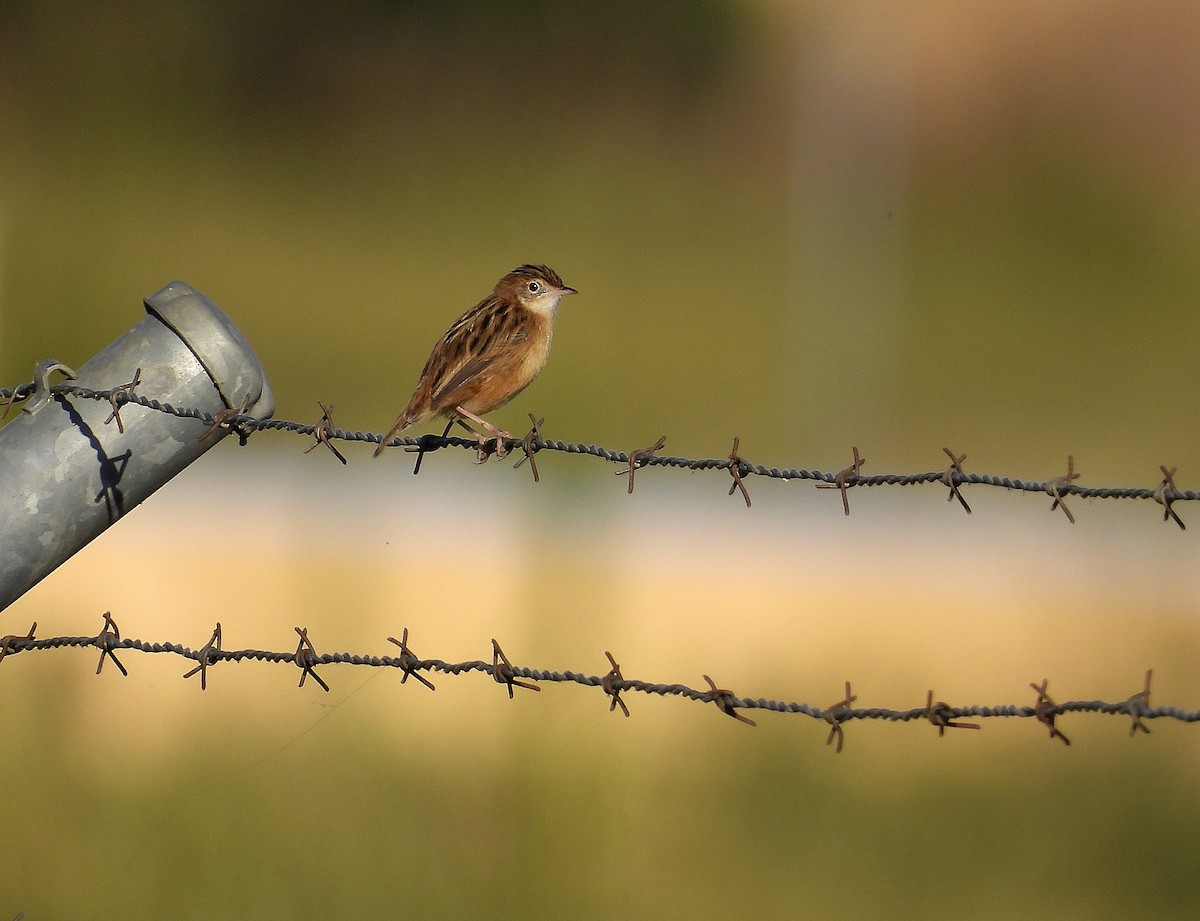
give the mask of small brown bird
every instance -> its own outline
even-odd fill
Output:
[[[478,438],[482,458],[487,437],[462,421],[466,418],[497,438],[497,455],[507,454],[503,439],[513,437],[485,420],[482,416],[510,401],[534,380],[546,363],[552,339],[553,320],[561,297],[579,292],[563,283],[559,275],[546,266],[525,264],[502,277],[491,294],[454,323],[430,353],[412,398],[374,452],[377,457],[396,434],[437,414],[449,418],[447,429],[456,422]]]

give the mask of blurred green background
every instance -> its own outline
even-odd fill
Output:
[[[0,4],[0,384],[17,385],[47,356],[78,365],[140,319],[142,297],[180,277],[224,307],[261,356],[285,418],[317,419],[316,400],[336,403],[338,425],[382,431],[405,402],[432,343],[511,266],[546,261],[582,293],[563,305],[547,371],[495,420],[517,432],[528,410],[546,416],[546,436],[630,449],[667,432],[670,452],[723,457],[735,433],[751,461],[838,470],[858,444],[872,472],[940,468],[943,444],[969,453],[968,469],[1039,479],[1060,474],[1072,452],[1087,484],[1156,484],[1159,463],[1180,464],[1179,486],[1193,488],[1200,433],[1188,414],[1200,377],[1193,351],[1200,329],[1200,13],[1191,4],[1071,3],[608,2],[39,3]],[[1120,720],[1078,718],[1069,750],[1021,724],[931,742],[929,727],[851,726],[848,751],[833,757],[818,726],[764,717],[755,731],[682,703],[637,700],[627,723],[582,692],[556,688],[511,704],[481,682],[443,682],[436,693],[343,676],[326,702],[261,669],[221,667],[202,698],[171,663],[139,661],[127,682],[65,654],[3,662],[0,777],[12,800],[0,877],[0,917],[330,917],[406,912],[447,919],[494,909],[530,917],[937,917],[1194,917],[1198,901],[1194,729],[1166,725],[1131,743]],[[869,702],[917,707],[931,681],[951,703],[1033,702],[1025,684],[1050,673],[1055,696],[1125,698],[1156,665],[1162,702],[1197,706],[1194,537],[1159,526],[1152,509],[1079,504],[1074,530],[1035,499],[985,498],[968,521],[934,495],[857,494],[849,521],[831,495],[757,483],[749,513],[709,480],[644,472],[634,498],[596,462],[541,461],[546,481],[444,455],[414,482],[403,459],[353,452],[347,469],[283,436],[257,436],[243,452],[226,444],[1,616],[0,632],[90,633],[110,608],[128,634],[200,645],[220,618],[231,646],[286,647],[293,623],[309,624],[319,649],[367,651],[408,622],[421,655],[479,659],[497,635],[516,662],[602,673],[611,646],[633,677],[698,684],[703,670],[740,692],[830,704],[848,675],[875,687]]]

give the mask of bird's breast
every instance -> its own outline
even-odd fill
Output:
[[[531,337],[521,363],[519,376],[522,380],[522,388],[532,381],[543,369],[547,361],[552,339],[552,327],[550,321],[543,321],[536,324],[531,332]]]
[[[552,326],[550,321],[535,316],[535,322],[531,323],[526,334],[504,354],[500,356],[473,382],[472,393],[460,403],[470,411],[482,414],[502,406],[526,388],[538,375],[544,367],[548,357],[552,335]]]

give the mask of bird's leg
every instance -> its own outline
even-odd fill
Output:
[[[504,458],[509,452],[505,440],[513,437],[510,433],[498,428],[483,418],[465,409],[461,406],[455,406],[454,411],[457,416],[466,417],[492,434],[496,440],[495,454],[499,458]],[[479,459],[481,463],[486,460],[487,455],[484,447],[487,440],[481,433],[475,432],[459,418],[457,422],[469,431],[473,431],[479,443]]]
[[[488,438],[473,429],[460,418],[455,417],[451,424],[456,424],[472,435],[477,441],[477,463],[483,464],[487,459],[486,443]]]

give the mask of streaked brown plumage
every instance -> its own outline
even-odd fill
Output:
[[[559,300],[565,295],[577,293],[546,265],[522,265],[499,280],[492,294],[457,320],[430,353],[413,396],[373,454],[377,457],[398,432],[438,414],[469,428],[462,419],[467,418],[498,438],[497,451],[504,454],[503,438],[512,437],[481,417],[506,403],[532,382],[545,365],[551,342],[554,317]],[[476,431],[482,449],[486,437]]]

